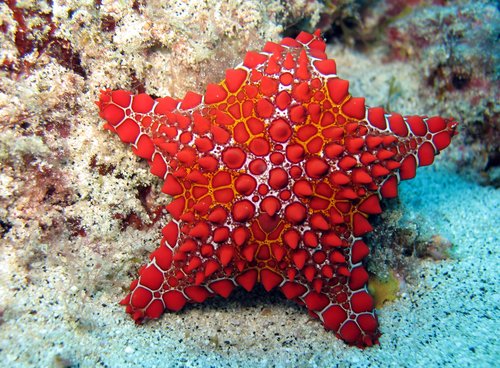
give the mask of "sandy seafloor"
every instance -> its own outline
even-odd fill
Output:
[[[130,75],[136,73],[148,93],[160,95],[174,91],[177,97],[195,86],[204,86],[206,77],[235,65],[243,48],[254,48],[272,35],[276,41],[282,29],[265,18],[259,2],[248,1],[247,17],[237,18],[242,13],[223,8],[219,21],[210,25],[207,35],[194,26],[190,33],[182,33],[184,16],[165,17],[152,6],[146,16],[137,14],[124,2],[103,1],[102,12],[122,20],[113,32],[102,32],[91,3],[70,17],[61,11],[58,15],[67,37],[81,54],[85,78],[50,59],[41,58],[31,74],[14,79],[2,74],[1,124],[12,123],[9,118],[29,121],[36,128],[55,122],[68,127],[69,136],[59,140],[57,128],[46,132],[44,138],[24,136],[14,129],[0,139],[0,148],[8,147],[7,160],[0,163],[0,199],[10,204],[13,213],[2,214],[13,221],[13,226],[0,245],[0,367],[393,367],[495,367],[500,357],[500,286],[499,246],[500,242],[500,191],[459,175],[450,158],[464,151],[456,139],[431,167],[420,168],[415,179],[400,184],[400,201],[406,223],[418,223],[419,239],[428,239],[436,233],[454,244],[452,257],[443,261],[425,260],[417,262],[417,281],[408,284],[400,298],[378,310],[381,334],[380,345],[362,350],[345,345],[302,308],[287,300],[278,292],[267,294],[259,287],[250,294],[238,289],[226,300],[215,298],[137,327],[118,303],[131,279],[128,274],[135,271],[158,242],[159,223],[143,231],[130,226],[121,232],[114,215],[136,214],[143,220],[147,216],[137,197],[137,187],[150,186],[159,193],[159,184],[150,177],[146,163],[133,159],[130,150],[101,128],[94,102],[101,87],[131,88]],[[434,89],[422,87],[419,62],[390,61],[376,51],[366,56],[343,46],[329,47],[328,55],[336,59],[340,77],[350,80],[352,95],[365,96],[370,107],[386,103],[389,81],[396,75],[401,91],[392,106],[395,112],[437,114],[442,107]],[[44,206],[30,218],[23,211],[40,202],[18,187],[35,181],[36,175],[53,164],[57,189],[63,185],[73,190],[66,207],[55,205],[53,210]],[[190,34],[203,34],[207,45],[226,42],[210,27],[236,30],[226,38],[241,42],[221,49],[229,54],[196,59],[208,46],[190,49]],[[80,219],[85,236],[70,236],[66,231],[55,231],[41,220],[60,220]],[[24,154],[34,156],[25,176],[16,159]],[[96,167],[117,166],[114,173],[100,174]],[[208,8],[214,1],[197,1]],[[69,107],[56,101],[69,98]],[[55,75],[59,78],[53,87],[51,79]],[[21,192],[25,197],[15,198]]]
[[[140,367],[183,366],[194,367],[241,366],[264,367],[271,366],[366,367],[491,367],[496,366],[500,352],[498,335],[499,301],[499,218],[500,192],[490,187],[483,187],[466,180],[443,167],[429,167],[420,169],[415,179],[400,186],[400,197],[407,216],[417,216],[423,229],[449,238],[455,246],[453,260],[424,262],[420,271],[421,281],[395,302],[379,310],[381,333],[380,345],[363,350],[347,346],[324,329],[301,308],[287,301],[277,293],[267,295],[261,290],[251,294],[241,291],[235,293],[228,300],[214,299],[201,306],[190,306],[180,313],[163,315],[162,319],[137,327],[117,304],[95,309],[99,316],[87,316],[93,325],[86,326],[57,322],[63,312],[48,300],[41,302],[37,315],[24,314],[5,322],[0,329],[2,366],[54,366],[58,364],[85,367]],[[36,315],[53,316],[52,322],[48,323]]]

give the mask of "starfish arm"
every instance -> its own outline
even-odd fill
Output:
[[[200,108],[194,108],[200,104],[202,96],[189,92],[183,100],[178,100],[168,97],[154,99],[146,94],[132,95],[129,91],[119,90],[103,90],[97,103],[100,111],[100,116],[106,120],[105,128],[117,134],[123,142],[130,144],[134,153],[138,156],[147,160],[154,175],[166,180],[164,193],[173,195],[178,187],[169,177],[182,177],[186,175],[186,169],[191,168],[195,161],[200,161],[205,170],[214,170],[217,166],[217,160],[208,153],[214,146],[214,141],[207,137],[211,130],[210,121],[200,113]],[[212,129],[217,133],[222,134],[218,129]],[[174,188],[169,186],[174,183]]]
[[[345,198],[345,190],[330,180],[322,178],[308,181],[312,189],[308,192],[300,185],[294,187],[295,201],[291,203],[281,212],[284,224],[280,234],[281,247],[271,248],[271,252],[276,259],[274,272],[280,275],[280,288],[286,297],[306,306],[312,316],[319,318],[326,329],[332,330],[341,338],[351,344],[359,346],[368,346],[378,342],[379,333],[377,328],[378,324],[373,308],[373,301],[367,290],[368,274],[364,267],[363,262],[370,250],[360,237],[373,229],[368,221],[367,216],[381,212],[376,191],[369,191],[361,186],[355,187],[357,193],[365,193],[356,198]],[[339,199],[332,202],[331,198]]]
[[[166,310],[175,312],[180,310],[188,303],[203,303],[207,298],[217,295],[227,298],[235,287],[239,271],[235,265],[239,264],[233,248],[228,245],[219,245],[209,242],[206,235],[199,233],[200,228],[193,227],[189,233],[195,233],[196,237],[183,233],[177,221],[173,220],[166,225],[163,231],[164,236],[159,247],[151,254],[149,263],[139,269],[139,278],[131,283],[129,293],[120,303],[126,307],[126,312],[130,314],[136,322],[140,323],[146,319],[156,319]]]
[[[417,167],[431,165],[435,156],[450,144],[452,138],[455,134],[457,123],[452,119],[435,116],[429,118],[425,116],[403,116],[397,113],[385,113],[382,108],[367,108],[365,122],[368,131],[362,138],[364,142],[357,153],[360,163],[351,172],[351,179],[359,183],[368,184],[367,189],[377,189],[381,197],[390,198],[397,196],[397,185],[400,180],[407,180],[415,177]],[[361,165],[362,170],[358,170]]]
[[[368,275],[362,265],[358,265],[350,272],[329,277],[323,276],[315,278],[311,281],[305,280],[307,273],[299,275],[292,280],[288,280],[281,286],[281,290],[285,296],[301,305],[305,305],[312,317],[320,319],[325,329],[331,330],[340,338],[350,344],[361,347],[370,346],[378,342],[380,334],[378,330],[378,322],[373,307],[373,299],[369,294],[365,285]]]

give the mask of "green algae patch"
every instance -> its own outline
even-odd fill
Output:
[[[368,289],[374,300],[374,305],[377,309],[382,307],[385,303],[394,301],[398,298],[398,294],[400,289],[400,281],[395,275],[393,271],[390,271],[387,277],[382,277],[371,275],[368,282]]]

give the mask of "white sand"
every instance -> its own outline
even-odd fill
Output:
[[[159,321],[150,322],[143,326],[135,326],[118,305],[112,304],[104,292],[87,301],[84,310],[74,310],[63,300],[52,300],[50,277],[46,282],[46,289],[13,290],[21,303],[35,304],[37,314],[21,313],[0,325],[1,346],[0,357],[5,366],[52,366],[66,363],[81,367],[184,366],[200,367],[217,366],[289,366],[289,361],[294,366],[356,366],[415,367],[456,366],[490,367],[495,366],[500,349],[496,332],[498,328],[499,242],[499,191],[486,187],[481,187],[441,168],[430,167],[419,170],[417,178],[401,185],[400,197],[407,215],[426,219],[421,227],[431,234],[438,233],[448,238],[455,244],[455,259],[439,262],[425,261],[420,269],[421,281],[418,285],[410,285],[407,295],[379,311],[382,335],[379,346],[362,350],[347,346],[309,317],[305,310],[287,301],[277,293],[266,295],[261,289],[254,293],[236,292],[229,300],[215,299],[200,306],[190,306],[180,313],[164,315]]]

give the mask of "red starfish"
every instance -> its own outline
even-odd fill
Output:
[[[166,208],[173,219],[164,227],[161,245],[150,255],[150,262],[139,270],[139,278],[130,284],[130,292],[121,302],[136,322],[159,317],[165,310],[178,311],[188,302],[199,303],[214,295],[228,296],[237,285],[249,291],[260,281],[268,292],[277,286],[286,297],[306,306],[312,316],[320,319],[324,326],[348,343],[362,347],[378,342],[379,332],[372,299],[366,288],[368,276],[362,262],[370,251],[360,237],[372,230],[367,216],[382,212],[378,200],[397,196],[397,182],[415,177],[416,166],[430,165],[437,153],[449,145],[457,123],[440,117],[402,116],[396,113],[387,114],[382,108],[366,108],[363,98],[353,97],[348,92],[348,81],[337,78],[335,61],[326,58],[324,42],[319,35],[302,32],[296,39],[286,38],[279,44],[268,42],[261,52],[248,52],[242,65],[226,71],[226,79],[218,84],[209,84],[204,96],[189,91],[181,101],[169,97],[153,99],[146,94],[133,95],[123,90],[102,92],[98,104],[106,128],[117,133],[123,142],[130,143],[135,154],[148,160],[152,173],[165,180],[162,191],[174,198]]]

